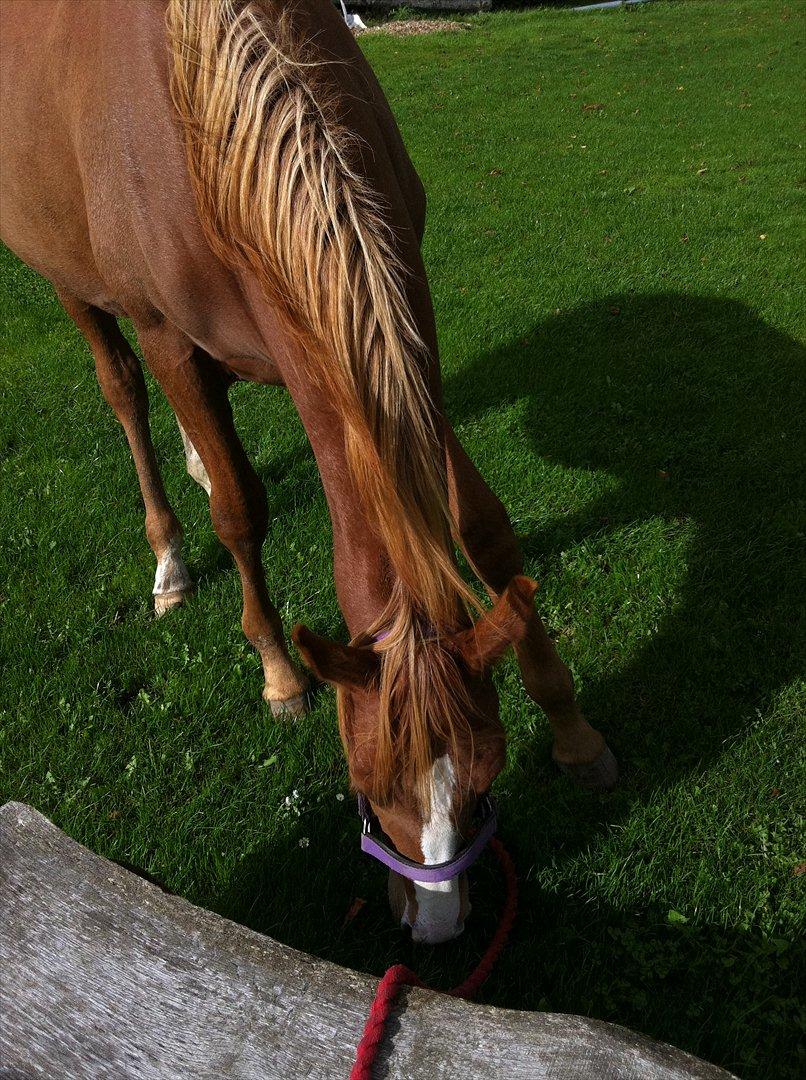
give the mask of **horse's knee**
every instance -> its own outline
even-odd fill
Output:
[[[147,413],[148,407],[147,391],[139,362],[134,354],[128,355],[107,347],[96,352],[96,374],[103,396],[119,420],[124,423],[132,422]]]
[[[504,506],[496,496],[491,494],[485,501],[483,507],[463,507],[458,524],[459,539],[463,550],[482,576],[484,581],[497,592],[501,591],[514,576],[522,572],[522,559],[519,546]]]
[[[214,528],[219,538],[228,549],[235,554],[261,547],[268,531],[268,503],[264,487],[257,476],[239,478],[237,482],[223,482],[213,474],[210,496],[210,508]]]

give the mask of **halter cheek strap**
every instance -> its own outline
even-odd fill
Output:
[[[398,874],[410,880],[427,884],[444,882],[457,877],[468,869],[479,857],[496,831],[497,823],[496,807],[492,796],[486,795],[480,800],[481,818],[477,831],[470,841],[464,844],[452,859],[438,864],[425,865],[405,857],[383,839],[375,816],[365,795],[358,793],[358,811],[363,823],[361,842],[361,850],[373,857]],[[377,835],[373,835],[372,830],[374,824],[378,830]]]

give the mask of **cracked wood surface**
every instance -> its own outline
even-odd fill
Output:
[[[35,810],[21,803],[8,803],[0,809],[0,1076],[7,1080],[40,1077],[86,1080],[133,1080],[310,1078],[316,1080],[347,1078],[376,985],[376,979],[309,956],[188,903],[80,846]],[[599,1080],[725,1080],[729,1074],[675,1049],[605,1022],[567,1015],[521,1012],[471,1004],[417,988],[403,991],[379,1059],[376,1076],[396,1080],[433,1080],[446,1077],[567,1080],[589,1077]]]

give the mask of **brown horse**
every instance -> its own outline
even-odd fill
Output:
[[[226,391],[233,378],[287,386],[315,452],[333,524],[335,587],[353,642],[336,645],[299,626],[292,635],[306,663],[319,678],[338,686],[340,727],[354,787],[367,795],[384,829],[401,854],[422,864],[448,861],[461,843],[477,802],[503,766],[505,742],[489,667],[513,644],[527,690],[548,715],[555,735],[554,758],[582,783],[603,789],[615,782],[615,763],[602,738],[579,714],[570,677],[533,609],[534,583],[521,576],[521,557],[507,515],[468,459],[442,412],[434,317],[420,251],[425,215],[424,194],[381,90],[350,33],[328,0],[303,0],[292,6],[266,0],[29,0],[2,6],[2,230],[9,247],[52,281],[64,306],[90,343],[102,391],[123,426],[133,455],[145,506],[147,536],[158,562],[154,591],[157,614],[182,602],[192,586],[180,553],[182,529],[167,500],[149,433],[147,396],[141,368],[115,322],[119,315],[132,319],[147,364],[174,409],[184,435],[190,473],[208,488],[213,526],[237,564],[243,587],[243,630],[263,658],[266,697],[274,712],[301,712],[307,684],[287,650],[280,618],[267,593],[260,555],[267,528],[267,498],[235,432]],[[465,879],[422,885],[392,876],[393,907],[419,940],[443,941],[460,932],[467,909]],[[484,614],[456,568],[456,541],[495,602]]]

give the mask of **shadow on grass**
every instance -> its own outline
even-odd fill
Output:
[[[768,326],[741,303],[673,294],[611,297],[552,318],[524,338],[464,369],[446,385],[447,411],[456,424],[518,402],[521,432],[537,456],[560,465],[608,472],[619,485],[572,516],[559,518],[522,539],[528,567],[540,575],[559,562],[562,551],[654,517],[674,530],[687,521],[696,527],[686,555],[687,570],[671,610],[627,666],[585,685],[581,702],[597,726],[602,726],[639,789],[670,784],[693,765],[717,756],[724,741],[776,692],[802,670],[797,635],[803,625],[796,577],[804,571],[801,555],[806,502],[804,418],[806,414],[806,353],[799,343]],[[597,572],[610,573],[605,561]]]
[[[480,999],[504,1007],[584,1015],[618,1023],[739,1072],[741,1076],[798,1076],[792,1053],[799,1008],[796,950],[789,942],[767,938],[758,932],[669,923],[667,911],[648,905],[639,912],[621,911],[596,899],[548,892],[529,879],[521,881],[519,913],[513,935]],[[493,859],[487,856],[473,869],[473,914],[465,934],[454,943],[436,948],[412,945],[409,937],[394,926],[385,898],[385,871],[358,853],[358,832],[350,818],[352,806],[311,808],[280,837],[246,859],[229,893],[219,899],[214,910],[273,938],[351,969],[379,975],[394,962],[410,965],[427,984],[444,990],[458,984],[473,969],[490,939],[500,911],[502,883]],[[357,897],[366,901],[352,920],[347,916]]]
[[[590,843],[592,832],[628,817],[635,803],[720,755],[723,744],[799,672],[797,584],[804,501],[803,446],[804,350],[737,302],[673,295],[611,297],[552,318],[515,343],[464,368],[446,383],[447,411],[457,425],[516,403],[522,437],[536,455],[550,463],[608,473],[618,483],[580,511],[534,528],[522,540],[531,572],[556,572],[564,550],[655,518],[672,528],[695,523],[674,607],[615,674],[606,670],[585,683],[581,703],[620,755],[626,780],[622,794],[608,801],[574,791],[550,772],[543,738],[520,743],[513,756],[504,832],[520,868],[538,872],[550,856],[564,858]],[[667,911],[622,912],[596,900],[551,895],[526,879],[515,937],[484,997],[497,1005],[582,1013],[626,1024],[750,1075],[786,1075],[796,1005],[787,946],[756,933],[668,923]],[[474,916],[462,940],[434,952],[413,947],[393,925],[383,895],[383,874],[360,854],[350,807],[314,807],[289,832],[249,859],[216,910],[286,943],[354,968],[380,973],[390,962],[407,962],[435,986],[453,986],[473,965],[489,939],[500,897],[495,870],[482,864],[474,873]],[[356,895],[370,900],[354,920],[341,925]]]

